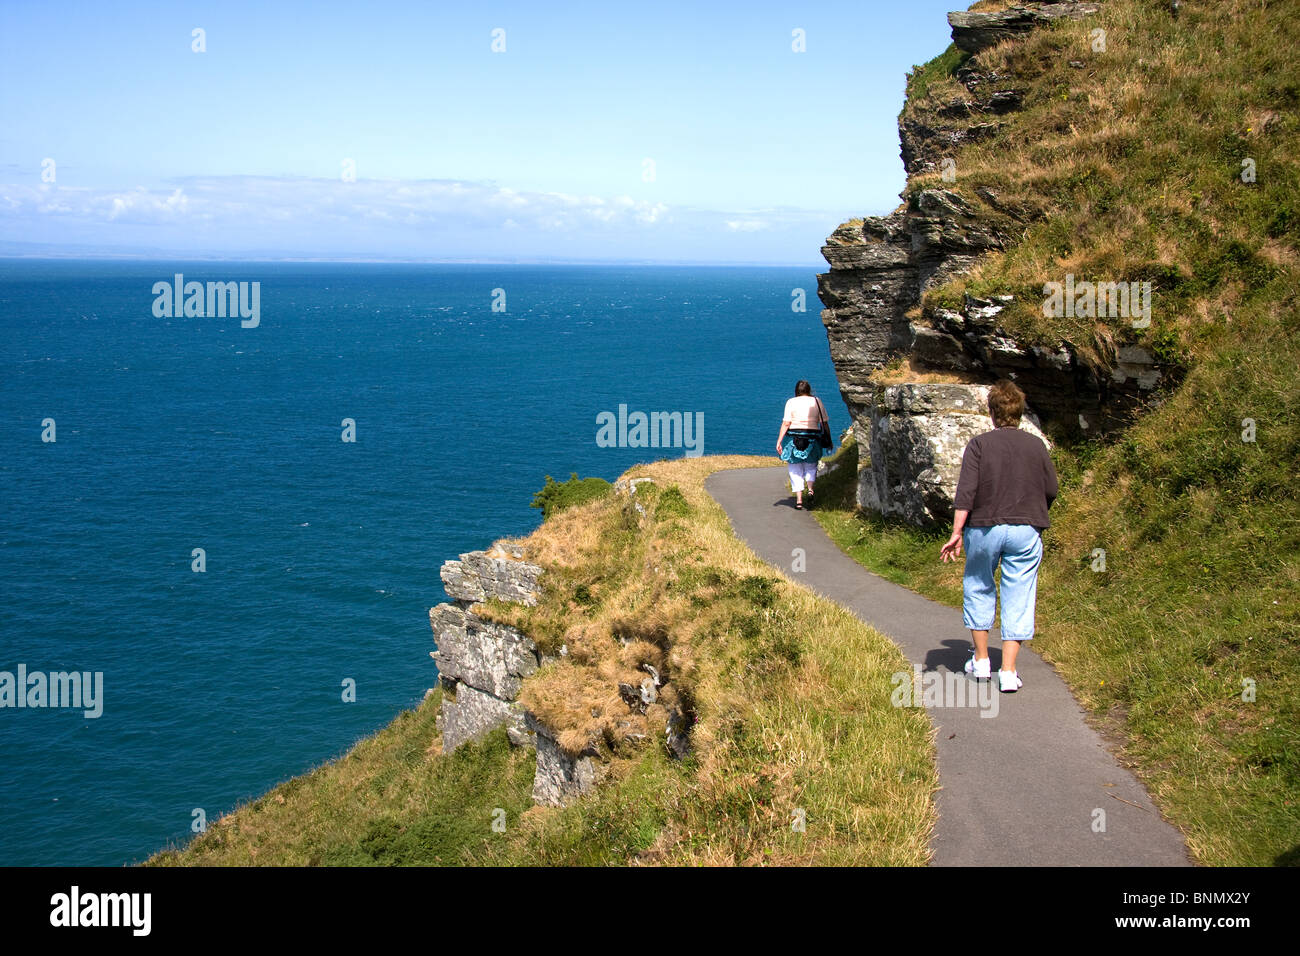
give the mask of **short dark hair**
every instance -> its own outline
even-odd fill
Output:
[[[804,396],[811,395],[812,392],[811,387],[809,382],[805,380],[800,380],[796,383],[795,390],[795,396]]]
[[[1025,410],[1025,394],[1015,383],[1007,379],[1002,379],[989,389],[988,407],[997,427],[1007,427],[1018,426]]]

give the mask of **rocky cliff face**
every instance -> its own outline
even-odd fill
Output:
[[[1062,436],[1103,435],[1125,424],[1169,373],[1150,353],[1138,347],[1115,348],[1102,339],[1081,347],[1064,341],[1047,344],[1016,341],[997,321],[1012,298],[980,299],[967,296],[958,308],[922,307],[922,295],[970,269],[983,256],[1007,248],[1036,214],[1033,208],[978,186],[968,192],[954,187],[918,188],[889,216],[847,221],[832,233],[822,251],[831,269],[817,278],[823,320],[843,397],[853,417],[860,453],[859,506],[924,524],[948,520],[964,442],[986,428],[986,386],[1001,378],[1011,378],[1025,391],[1032,413],[1026,427],[1047,429]],[[995,13],[955,13],[948,15],[956,47],[970,55],[954,73],[969,94],[925,109],[906,109],[899,125],[902,158],[909,177],[945,172],[946,161],[964,144],[991,135],[1019,109],[1025,95],[1014,77],[981,67],[980,51],[1058,18],[1083,18],[1099,11],[1101,3],[1028,3]],[[902,383],[884,384],[880,370],[907,363]]]
[[[515,628],[481,619],[475,612],[475,605],[490,598],[532,605],[540,597],[542,568],[522,560],[522,554],[478,551],[461,555],[459,560],[445,562],[441,571],[445,589],[455,603],[437,605],[429,613],[437,648],[431,655],[437,664],[443,697],[438,721],[446,753],[504,724],[512,745],[537,748],[537,763],[532,798],[539,804],[561,805],[590,788],[599,779],[602,767],[588,755],[569,756],[558,746],[552,732],[517,702],[522,683],[545,661],[533,641]]]

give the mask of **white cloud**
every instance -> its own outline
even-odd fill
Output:
[[[297,222],[305,224],[326,220],[340,224],[373,221],[431,227],[492,228],[510,220],[514,227],[570,230],[597,227],[651,226],[659,222],[668,208],[664,204],[619,197],[613,200],[554,192],[523,192],[487,184],[443,180],[393,181],[360,179],[351,183],[340,180],[236,176],[185,179],[179,187],[119,189],[10,185],[3,188],[3,204],[11,213],[118,222],[168,222],[190,217],[215,223],[243,224]]]
[[[50,184],[0,184],[0,241],[41,246],[209,254],[436,257],[571,257],[735,261],[796,261],[811,257],[834,226],[846,217],[842,213],[778,207],[723,210],[681,206],[622,194],[605,196],[555,191],[525,191],[493,183],[450,180],[355,180],[252,176],[188,177],[154,187],[104,188]]]

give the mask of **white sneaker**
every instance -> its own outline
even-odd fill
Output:
[[[972,651],[972,655],[965,665],[965,673],[977,680],[987,680],[991,679],[991,662],[988,656],[981,660],[976,660]]]
[[[1014,692],[1023,686],[1023,682],[1018,675],[1018,671],[1013,671],[999,670],[998,674],[1000,685],[1000,691],[1005,693]]]

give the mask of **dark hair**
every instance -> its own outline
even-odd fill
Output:
[[[997,428],[1018,426],[1025,409],[1025,394],[1013,381],[1003,379],[990,388],[988,399],[988,407]]]
[[[805,380],[800,380],[796,383],[795,390],[795,396],[808,396],[812,394],[810,383]]]

